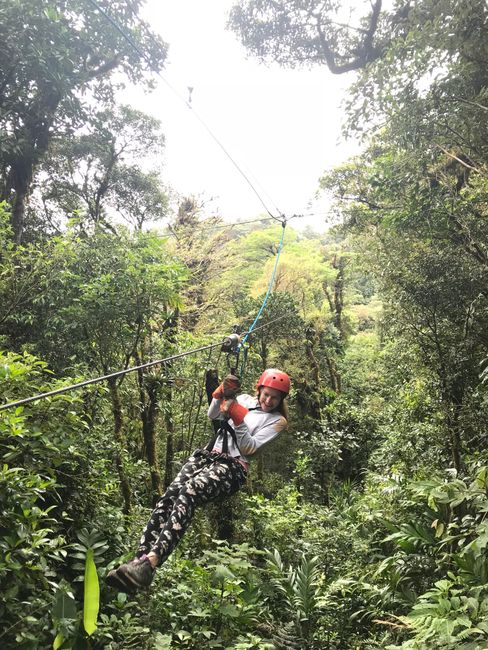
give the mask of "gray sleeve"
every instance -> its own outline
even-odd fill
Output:
[[[282,430],[286,428],[287,422],[285,418],[281,416],[267,424],[260,429],[251,436],[248,428],[246,424],[246,416],[243,422],[235,429],[240,451],[245,455],[253,455],[261,448],[279,435]]]
[[[217,419],[220,415],[220,400],[213,398],[212,401],[209,406],[208,413],[208,417],[211,419]]]

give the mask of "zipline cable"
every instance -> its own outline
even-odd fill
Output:
[[[262,223],[277,220],[273,217],[261,217],[256,219],[225,223],[220,223],[213,225],[207,224],[207,221],[199,222],[203,225],[200,227],[196,226],[192,226],[192,232],[200,232],[224,229],[233,229],[240,226],[256,223]],[[285,218],[287,222],[292,219],[309,217],[312,216],[325,216],[318,213],[312,213],[310,214],[294,214]],[[169,236],[167,235],[155,235],[161,238]]]
[[[90,379],[57,389],[2,405],[0,405],[0,411],[20,406],[42,399],[54,396],[97,383],[149,367],[162,364],[200,352],[214,348],[218,346],[222,346],[222,341],[180,353],[161,359],[152,361],[95,378]],[[287,316],[283,315],[258,327],[255,331]],[[243,335],[247,338],[250,331]]]
[[[153,361],[143,364],[98,377],[86,380],[81,382],[23,399],[0,406],[0,411],[29,403],[41,399],[57,395],[109,379],[124,375],[135,371],[161,364],[199,352],[221,345],[221,342],[207,345],[199,348],[174,355],[166,358]]]
[[[283,245],[286,220],[281,212],[281,219],[272,214],[259,194],[249,179],[215,135],[187,101],[183,99],[154,66],[152,62],[137,45],[133,40],[111,16],[105,12],[95,0],[88,0],[117,30],[142,58],[147,62],[149,66],[163,81],[194,113],[197,118],[250,186],[272,219],[282,222],[282,233],[273,271],[264,300],[252,325],[239,344],[239,349],[244,345],[251,333],[284,317],[284,315],[257,328],[256,325],[263,311],[271,291],[279,259]],[[62,394],[80,388],[146,368],[161,364],[222,345],[222,341],[178,354],[162,359],[149,362],[102,376],[82,381],[75,384],[50,391],[2,405],[0,405],[0,411],[24,405],[42,399]]]
[[[153,72],[158,75],[170,90],[192,111],[196,118],[216,143],[245,180],[271,218],[279,221],[280,217],[274,216],[245,172],[241,168],[218,138],[206,123],[193,108],[191,104],[180,95],[177,91],[167,80],[154,65],[150,58],[143,52],[131,37],[95,0],[88,0],[92,6],[101,13],[122,36],[148,65]],[[281,211],[275,206],[275,207],[282,217]],[[148,32],[150,38],[152,38],[150,32]]]
[[[144,53],[130,36],[117,21],[112,18],[95,0],[88,0],[110,23],[145,61],[148,65],[162,80],[179,99],[185,103],[212,138],[221,149],[245,180],[257,197],[271,218],[282,223],[282,233],[274,268],[266,294],[260,309],[249,331],[239,345],[238,352],[246,342],[249,335],[254,329],[263,311],[269,296],[273,284],[280,255],[283,244],[286,221],[284,214],[279,210],[280,217],[273,215],[251,181],[206,123],[193,108],[189,101],[185,100],[167,80],[153,64],[150,58]],[[151,39],[151,34],[148,33]],[[292,215],[296,217],[299,215]]]

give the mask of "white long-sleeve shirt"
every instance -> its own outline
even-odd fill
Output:
[[[253,409],[246,414],[242,423],[236,426],[232,419],[229,419],[229,423],[235,430],[239,448],[238,450],[229,434],[228,438],[228,452],[230,456],[240,458],[246,462],[261,448],[275,438],[287,425],[286,419],[278,412],[265,412],[261,409],[257,398],[246,394],[240,394],[236,399],[238,403],[248,409]],[[208,418],[217,419],[220,415],[220,400],[213,398],[208,410]],[[222,452],[223,437],[219,436],[214,445],[214,449]]]

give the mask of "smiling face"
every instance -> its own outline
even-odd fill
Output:
[[[270,412],[274,410],[278,407],[281,402],[284,395],[281,391],[267,386],[262,386],[259,391],[259,395],[258,399],[261,409],[266,412]]]

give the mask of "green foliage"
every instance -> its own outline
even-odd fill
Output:
[[[305,12],[302,4],[297,0],[282,5],[271,0],[246,0],[235,4],[230,15],[230,25],[249,52],[263,61],[272,61],[291,67],[321,63],[328,65],[331,71],[335,73],[347,72],[361,67],[378,58],[384,46],[393,36],[387,30],[398,28],[398,19],[393,15],[383,20],[378,21],[378,14],[382,4],[365,9],[354,4],[347,5],[349,24],[345,24],[341,6],[333,2],[310,2]]]
[[[151,34],[138,15],[141,2],[135,1],[129,10],[121,3],[102,3],[103,12],[88,11],[84,2],[72,2],[68,8],[61,4],[54,5],[48,0],[4,3],[0,9],[1,36],[3,45],[0,55],[0,76],[3,90],[0,105],[0,126],[3,135],[0,147],[1,174],[0,179],[0,196],[12,201],[11,221],[16,241],[20,242],[24,237],[25,221],[24,217],[27,197],[31,190],[34,177],[47,152],[53,137],[82,125],[90,111],[90,104],[110,102],[115,91],[115,84],[111,79],[112,72],[119,67],[131,81],[140,82],[146,75],[146,66],[127,39],[119,30],[111,28],[104,14],[107,10],[132,41],[145,51],[152,61],[151,69],[159,69],[166,56],[166,46],[156,35]],[[31,237],[36,237],[37,233],[31,232]]]
[[[310,643],[317,618],[319,614],[318,598],[320,591],[320,571],[318,558],[303,555],[299,565],[286,567],[283,563],[279,553],[275,548],[273,552],[267,551],[267,566],[271,576],[272,584],[284,600],[288,614],[294,621],[298,637],[306,643]]]
[[[156,581],[154,597],[151,601],[151,618],[159,621],[161,631],[158,638],[159,647],[184,648],[221,648],[236,647],[231,643],[239,643],[238,647],[260,650],[266,650],[272,646],[261,638],[257,630],[257,623],[266,616],[266,608],[263,596],[260,577],[252,562],[258,552],[247,544],[229,546],[214,539],[215,550],[204,551],[198,565],[188,560],[178,560],[167,564],[164,573],[164,583],[160,585]]]
[[[44,416],[32,417],[28,409],[20,407],[6,413],[0,420],[0,449],[2,468],[0,481],[1,523],[2,536],[0,542],[2,554],[0,577],[2,596],[0,608],[4,623],[3,642],[21,647],[39,647],[44,637],[51,602],[56,584],[56,567],[66,559],[66,532],[59,520],[60,492],[63,488],[58,471],[64,468],[69,447],[69,437],[84,424],[76,412],[76,399],[68,397],[53,402],[53,416],[58,418],[57,426],[63,425],[64,441],[58,440],[56,423],[50,430],[41,424]],[[3,391],[10,399],[22,395],[22,390],[38,390],[39,379],[45,369],[44,364],[29,356],[2,355]],[[76,452],[71,462],[76,463]]]
[[[398,648],[420,648],[424,647],[467,650],[480,650],[485,647],[488,639],[488,591],[486,587],[468,588],[464,585],[458,588],[456,580],[438,580],[432,589],[423,594],[408,616],[403,619],[415,632],[415,639],[407,641],[400,646],[387,646],[391,650]]]
[[[373,578],[381,582],[370,586],[364,583],[350,589],[358,591],[368,604],[356,612],[356,619],[363,620],[365,616],[383,619],[383,623],[404,632],[411,631],[414,636],[402,644],[388,647],[403,648],[483,648],[488,638],[486,624],[488,557],[486,551],[487,541],[485,515],[488,506],[486,486],[487,468],[482,467],[475,468],[471,480],[433,478],[413,483],[409,487],[410,500],[407,509],[416,515],[415,519],[387,525],[395,531],[385,538],[383,543],[393,542],[398,550],[388,554],[377,567]],[[407,615],[396,616],[395,611],[401,614],[407,604],[413,605]],[[382,596],[380,600],[374,597],[375,592]]]
[[[139,230],[149,222],[160,220],[167,214],[167,199],[156,171],[144,172],[138,165],[142,159],[161,156],[164,141],[158,121],[128,106],[109,106],[88,116],[81,133],[65,135],[54,144],[43,166],[46,174],[37,191],[51,222],[62,225],[68,217],[72,226],[76,225],[81,232],[87,232],[96,227],[106,230],[112,229],[110,214],[116,213]],[[71,163],[66,165],[67,158]]]
[[[332,71],[360,70],[346,103],[346,130],[371,135],[362,154],[323,176],[321,187],[334,195],[341,224],[321,238],[287,229],[274,289],[249,348],[244,380],[248,391],[265,365],[280,365],[292,375],[290,428],[255,462],[248,487],[226,509],[199,510],[191,531],[156,577],[150,592],[132,598],[106,590],[102,579],[118,559],[127,560],[150,511],[151,498],[161,485],[160,464],[168,480],[189,451],[208,437],[203,379],[208,366],[226,372],[225,360],[216,353],[189,357],[111,383],[5,411],[0,419],[0,644],[8,648],[217,649],[221,650],[426,648],[476,650],[487,647],[488,550],[486,443],[487,246],[486,9],[482,0],[353,5],[345,25],[343,4],[245,0],[231,12],[230,24],[253,54],[285,64],[323,61]],[[121,65],[134,80],[144,67],[120,34],[108,31],[106,18],[77,1],[65,7],[33,1],[1,5],[0,99],[0,194],[13,202],[0,204],[0,337],[6,352],[0,360],[1,397],[7,402],[127,366],[207,344],[239,322],[243,330],[254,320],[273,268],[282,227],[263,223],[224,228],[220,217],[203,218],[198,200],[183,199],[164,239],[141,228],[167,213],[167,200],[158,173],[140,166],[143,153],[159,154],[164,141],[155,121],[132,109],[114,105],[111,72]],[[139,21],[138,3],[101,3],[159,66],[167,53]],[[223,543],[212,539],[225,513],[234,515],[233,539]],[[112,224],[114,208],[135,231]]]

